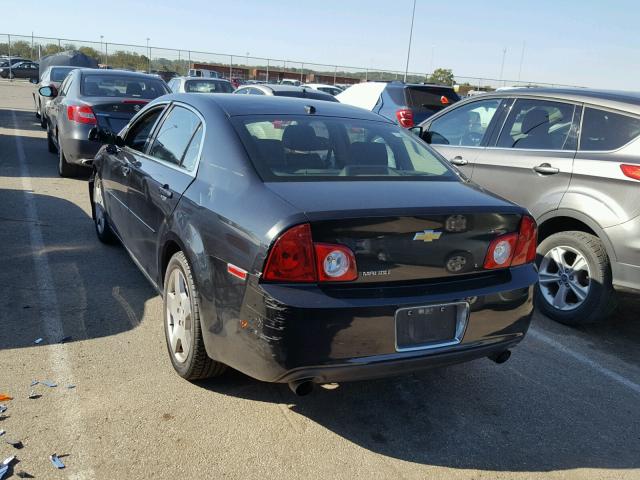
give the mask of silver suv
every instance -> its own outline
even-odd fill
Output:
[[[438,113],[421,124],[419,134],[477,184],[529,209],[539,224],[538,260],[540,277],[536,292],[537,306],[548,316],[560,322],[573,325],[591,323],[606,318],[614,307],[614,287],[640,291],[640,94],[576,89],[546,89],[530,88],[502,91],[470,98]]]

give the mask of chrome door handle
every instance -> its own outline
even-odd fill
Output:
[[[450,160],[450,163],[457,166],[463,166],[468,164],[468,161],[463,159],[461,156],[456,156]]]
[[[158,188],[159,195],[164,199],[169,199],[173,197],[173,193],[170,189],[168,184],[165,184],[165,185]]]
[[[533,170],[543,175],[550,175],[559,173],[560,169],[553,167],[548,163],[543,163],[543,164],[533,167]]]

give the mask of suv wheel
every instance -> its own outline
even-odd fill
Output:
[[[553,234],[540,243],[537,250],[539,273],[539,282],[536,288],[536,302],[542,313],[561,323],[569,325],[580,325],[602,321],[609,315],[615,306],[611,277],[610,261],[601,241],[596,236],[578,231],[571,231]]]
[[[176,252],[170,260],[165,275],[163,300],[164,304],[165,334],[168,351],[174,368],[180,376],[188,380],[196,380],[220,375],[227,369],[225,365],[209,358],[206,352],[202,335],[199,313],[199,294],[193,278],[191,269],[183,252]]]

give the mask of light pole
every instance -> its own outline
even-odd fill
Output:
[[[503,73],[505,60],[507,49],[508,48],[504,48],[503,50],[502,63],[501,62],[500,78],[499,76],[500,81],[503,81]]]
[[[102,61],[103,64],[106,64],[105,59],[104,61],[103,50],[103,40],[104,36],[102,35],[100,35],[100,55],[103,56]]]
[[[411,46],[412,40],[412,36],[414,21],[415,14],[416,0],[414,0],[413,3],[413,7],[411,21],[410,33],[409,38],[407,56],[406,65],[404,77],[404,82],[408,81],[407,80],[407,77],[409,65]]]
[[[525,48],[526,44],[523,40],[522,49],[520,63],[518,77],[518,81],[522,80],[521,79],[521,74],[523,65],[523,61],[525,52]]]
[[[150,73],[151,57],[150,49],[149,44],[150,39],[148,36],[146,39],[147,52],[148,56],[148,73]]]

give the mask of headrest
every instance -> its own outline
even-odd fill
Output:
[[[537,107],[526,113],[522,121],[521,128],[521,133],[529,135],[533,133],[538,133],[541,132],[548,133],[549,116],[547,111],[541,108]],[[539,129],[538,132],[533,131]]]
[[[320,143],[314,129],[310,126],[306,125],[289,125],[284,131],[282,139],[283,146],[291,150],[302,151],[312,151],[321,149]]]
[[[354,142],[350,148],[350,158],[347,164],[354,165],[365,165],[388,166],[388,159],[386,145],[382,143],[368,142]]]
[[[131,82],[127,84],[126,93],[126,95],[133,96],[138,96],[142,95],[142,89],[140,85],[136,82]]]

